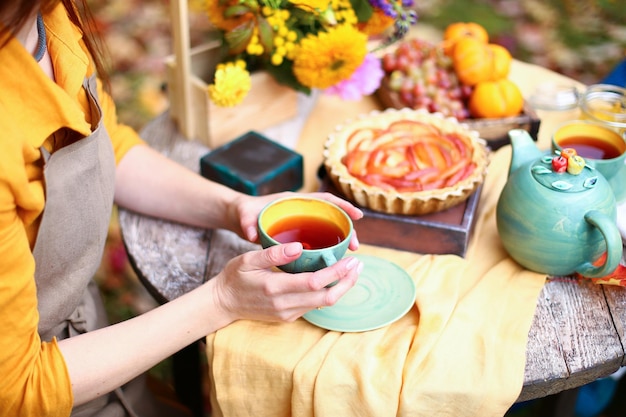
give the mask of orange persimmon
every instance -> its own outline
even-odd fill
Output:
[[[507,78],[494,81],[485,81],[477,84],[474,88],[469,100],[469,109],[472,116],[476,118],[498,118],[514,116],[518,114],[522,111],[524,100],[520,90],[516,84]]]
[[[479,24],[474,22],[457,22],[449,25],[446,28],[443,35],[443,44],[444,50],[447,55],[451,55],[455,44],[459,40],[468,37],[475,38],[484,43],[488,43],[489,37],[487,30]]]
[[[465,84],[472,86],[484,81],[491,81],[500,79],[508,76],[512,60],[512,56],[507,49],[500,45],[494,44],[486,44],[479,40],[471,37],[466,37],[456,42],[452,57],[455,71],[460,81]]]

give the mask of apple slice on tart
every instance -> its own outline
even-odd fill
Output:
[[[419,215],[440,211],[461,203],[469,197],[484,180],[487,171],[489,153],[484,140],[480,139],[478,132],[469,129],[453,118],[423,110],[401,109],[388,109],[382,112],[376,111],[337,127],[327,138],[324,149],[324,165],[332,182],[346,197],[359,205],[373,210],[392,214]]]

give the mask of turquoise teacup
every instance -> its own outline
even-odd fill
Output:
[[[276,200],[266,206],[261,212],[258,219],[258,227],[261,245],[265,248],[279,244],[297,241],[302,243],[304,249],[301,256],[296,260],[279,267],[283,271],[291,273],[312,272],[322,269],[335,263],[345,255],[353,232],[353,223],[349,216],[338,206],[325,200],[311,197],[289,197]]]
[[[623,136],[616,131],[599,123],[587,120],[571,120],[559,126],[552,137],[552,150],[562,151],[563,148],[572,148],[576,150],[578,155],[582,156],[588,164],[592,166],[608,180],[610,180],[623,169],[626,159],[626,141]]]

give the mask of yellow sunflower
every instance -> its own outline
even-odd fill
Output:
[[[367,53],[367,36],[350,25],[341,25],[329,29],[327,32],[321,32],[316,35],[310,34],[299,43],[294,54],[293,71],[295,76],[302,85],[312,88],[324,89],[332,86],[343,80],[347,80],[362,63]]]
[[[217,105],[223,107],[233,107],[240,103],[244,100],[251,88],[251,80],[249,72],[245,69],[245,63],[239,59],[236,63],[230,62],[218,65],[214,77],[214,84],[208,85],[208,93],[211,100]]]
[[[239,5],[239,0],[228,0],[222,3],[220,0],[206,0],[206,11],[210,22],[217,28],[226,31],[230,31],[243,23],[254,18],[253,13],[246,13],[237,17],[225,18],[224,15],[225,10],[232,6]]]

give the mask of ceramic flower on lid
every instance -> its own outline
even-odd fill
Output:
[[[587,164],[584,158],[577,154],[576,150],[572,148],[565,148],[560,151],[556,150],[554,155],[547,155],[540,159],[531,167],[531,171],[535,179],[540,183],[547,187],[560,191],[578,191],[595,187],[597,180],[597,175],[594,168]]]
[[[260,69],[267,71],[280,83],[307,94],[313,89],[320,89],[340,96],[345,99],[356,99],[374,92],[379,86],[384,74],[379,60],[373,54],[374,50],[369,46],[370,37],[384,37],[383,42],[377,48],[388,45],[402,38],[417,19],[417,13],[411,9],[414,0],[206,0],[206,10],[210,21],[216,29],[224,47],[222,65],[218,66],[209,90],[209,98],[219,106],[235,106],[243,100],[250,89],[250,72]]]

